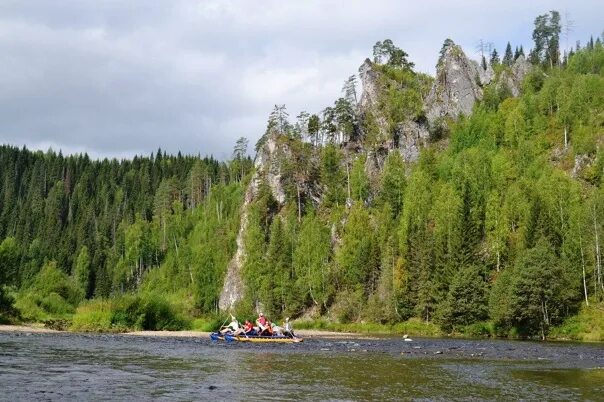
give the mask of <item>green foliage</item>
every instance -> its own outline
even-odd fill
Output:
[[[83,246],[78,255],[75,265],[74,274],[74,278],[77,284],[80,288],[85,296],[90,295],[90,278],[91,274],[90,267],[90,258],[87,246]]]
[[[83,297],[83,291],[63,272],[57,268],[57,263],[53,261],[44,265],[42,269],[36,276],[30,286],[19,293],[15,303],[15,307],[23,318],[28,321],[44,321],[55,318],[65,318],[70,316],[74,312],[76,307]]]
[[[363,202],[367,200],[370,194],[370,185],[369,180],[365,172],[366,157],[362,156],[353,161],[352,168],[350,171],[350,178],[351,198],[356,201]]]
[[[383,172],[381,176],[380,190],[379,194],[381,199],[390,205],[393,217],[397,217],[400,213],[402,209],[405,190],[405,169],[404,162],[399,152],[391,152],[388,156],[385,162]]]
[[[558,11],[553,10],[548,14],[541,15],[535,18],[533,34],[534,47],[529,58],[533,64],[537,64],[542,63],[547,66],[552,67],[558,65],[560,61],[559,39],[559,35],[561,31],[560,19],[560,15]]]
[[[373,48],[374,63],[381,63],[385,59],[388,66],[397,67],[411,70],[415,65],[407,60],[408,54],[401,49],[395,46],[390,38],[383,41],[377,41]]]
[[[604,307],[601,303],[588,306],[583,306],[578,315],[567,318],[560,326],[553,328],[550,333],[550,337],[556,339],[600,342],[604,342]]]
[[[321,181],[326,187],[326,192],[323,198],[324,207],[336,206],[343,205],[346,197],[345,189],[346,175],[342,168],[342,162],[343,156],[341,151],[332,144],[330,144],[323,148],[321,158]]]
[[[332,275],[329,270],[330,266],[331,253],[330,234],[328,227],[325,226],[315,214],[309,214],[303,219],[293,255],[293,264],[296,271],[297,282],[297,286],[302,292],[304,300],[310,299],[314,305],[326,307],[331,295],[333,292]]]
[[[378,260],[376,260],[376,247],[373,228],[368,211],[362,207],[360,203],[355,203],[350,211],[343,230],[341,244],[336,250],[335,254],[336,272],[336,281],[342,289],[350,289],[354,287],[358,284],[367,284],[367,286],[375,286],[373,282],[377,279],[376,272],[378,268]]]
[[[515,326],[521,335],[529,336],[540,335],[543,339],[547,335],[550,327],[561,323],[564,318],[571,312],[568,307],[572,306],[577,297],[576,292],[569,285],[570,279],[551,250],[551,245],[541,239],[534,248],[528,249],[520,255],[515,266],[504,274],[508,277],[495,284],[497,288],[492,295],[492,315],[495,320],[495,324],[502,330],[509,330]]]
[[[526,77],[520,97],[514,98],[500,81],[483,88],[485,95],[472,114],[455,122],[436,121],[431,128],[431,141],[414,164],[405,165],[397,149],[399,123],[406,120],[423,121],[424,101],[433,79],[413,71],[404,54],[388,40],[378,44],[375,56],[386,63],[372,66],[380,78],[378,107],[359,116],[354,76],[345,83],[344,95],[319,115],[301,113],[295,126],[289,123],[284,105],[276,105],[259,147],[270,137],[278,144],[271,167],[279,167],[278,180],[285,194],[285,203],[276,202],[267,181],[269,171],[259,171],[252,203],[243,211],[241,207],[252,167],[243,138],[237,142],[232,162],[219,162],[209,158],[170,156],[162,152],[125,161],[92,161],[85,155],[65,157],[53,152],[35,152],[4,146],[0,152],[0,315],[13,317],[10,294],[15,294],[14,303],[25,320],[67,320],[74,315],[73,329],[110,331],[189,327],[190,317],[201,314],[204,318],[191,324],[200,329],[218,326],[218,301],[227,266],[234,256],[240,222],[244,223],[243,279],[247,296],[235,309],[240,316],[251,317],[260,306],[274,317],[310,315],[322,317],[316,324],[324,327],[431,333],[447,332],[477,336],[489,335],[583,337],[590,331],[598,333],[596,310],[584,309],[579,319],[570,318],[581,304],[599,305],[604,296],[602,254],[604,231],[604,156],[602,138],[604,123],[604,50],[598,41],[571,54],[566,64],[556,61],[556,15],[550,12],[536,24],[537,64]],[[499,77],[510,73],[511,46],[507,46],[503,63],[493,68]],[[462,51],[447,40],[443,50]]]
[[[82,294],[81,290],[77,288],[66,274],[62,271],[58,269],[56,262],[50,262],[45,264],[40,272],[35,278],[29,289],[40,296],[45,296],[53,294],[57,295],[73,306],[77,305],[82,298]]]
[[[449,331],[455,330],[486,319],[488,317],[487,300],[487,290],[486,283],[480,273],[479,269],[475,267],[463,267],[453,276],[447,297],[442,308],[440,321],[442,328]]]
[[[125,295],[109,300],[100,299],[87,302],[80,306],[75,313],[70,329],[76,331],[119,332],[137,330],[175,330],[186,329],[190,327],[189,321],[176,312],[175,308],[163,297],[157,294],[149,294],[144,296]]]
[[[383,72],[380,76],[380,83],[384,89],[380,92],[379,105],[385,116],[390,128],[391,133],[396,133],[396,124],[407,120],[418,120],[423,118],[423,109],[424,105],[423,100],[427,95],[431,87],[433,79],[425,74],[415,72],[409,69],[403,69],[393,68],[387,65],[383,66],[375,66],[377,70]]]
[[[13,307],[14,299],[5,286],[0,285],[0,324],[7,324],[12,322],[18,315],[18,311]]]
[[[333,305],[330,310],[331,315],[337,322],[344,323],[355,322],[360,318],[360,314],[363,308],[364,301],[363,290],[359,287],[353,290],[347,289],[338,293]]]

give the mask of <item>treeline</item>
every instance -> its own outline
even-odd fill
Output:
[[[275,179],[268,183],[260,169],[256,195],[248,210],[243,273],[247,296],[237,308],[244,317],[260,306],[271,316],[322,316],[338,322],[398,323],[410,319],[437,323],[445,330],[545,336],[549,329],[577,312],[580,306],[602,302],[604,296],[602,243],[604,225],[604,49],[600,37],[560,58],[558,17],[551,13],[537,19],[530,58],[533,63],[519,97],[513,98],[500,78],[511,74],[511,45],[502,62],[490,57],[495,76],[471,116],[462,117],[445,131],[432,134],[417,163],[408,165],[396,148],[399,122],[424,120],[423,102],[432,79],[414,71],[406,53],[387,40],[375,44],[373,67],[380,71],[379,117],[359,110],[354,75],[346,81],[341,98],[318,114],[301,113],[292,125],[284,105],[276,106],[256,149],[262,149],[267,140],[276,140],[274,160],[264,161],[269,170],[278,167],[278,182],[286,198],[283,206],[273,198]],[[190,317],[216,313],[226,268],[235,253],[241,206],[252,170],[245,138],[238,139],[231,162],[220,162],[213,159],[162,153],[122,161],[112,160],[92,161],[85,155],[63,156],[54,152],[34,152],[7,146],[0,147],[0,316],[18,316],[29,321],[73,317],[75,328],[84,330],[169,329],[190,326]]]
[[[243,177],[251,170],[251,160],[246,155],[247,141],[239,139],[232,162],[220,162],[212,158],[166,154],[160,150],[149,157],[136,156],[131,160],[92,160],[86,155],[65,156],[55,152],[34,152],[9,146],[0,146],[0,241],[0,284],[17,290],[17,306],[33,319],[44,317],[45,313],[71,311],[84,298],[112,296],[139,289],[150,271],[157,271],[163,266],[163,283],[159,272],[151,276],[147,287],[157,286],[169,291],[186,290],[197,298],[191,302],[195,306],[216,305],[224,267],[233,250]],[[203,247],[215,247],[220,244],[216,253]],[[193,261],[203,253],[206,258]]]
[[[280,162],[288,201],[281,210],[268,189],[263,187],[251,211],[246,242],[247,257],[244,273],[249,292],[242,309],[260,305],[273,316],[303,314],[310,309],[339,321],[399,322],[413,317],[436,322],[446,331],[456,331],[481,322],[491,321],[497,334],[547,335],[548,330],[576,312],[581,305],[603,300],[602,239],[604,232],[604,49],[599,39],[591,46],[574,51],[564,63],[550,63],[544,55],[527,77],[520,98],[511,98],[496,79],[485,91],[485,97],[472,114],[452,125],[445,150],[440,142],[422,151],[418,164],[406,166],[397,151],[389,153],[379,174],[368,174],[367,153],[354,151],[354,144],[329,143],[315,148],[290,133],[276,137],[285,151]],[[293,155],[306,155],[294,170],[287,170]],[[314,186],[323,192],[318,203],[308,196]],[[400,65],[400,76],[410,76],[409,65]],[[511,67],[499,64],[497,75]]]

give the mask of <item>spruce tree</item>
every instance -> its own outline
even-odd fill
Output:
[[[500,64],[500,59],[496,49],[493,49],[493,50],[490,56],[490,60],[489,62],[492,67],[494,67]]]
[[[510,42],[508,42],[506,48],[502,63],[508,67],[512,65],[514,61],[514,58]]]

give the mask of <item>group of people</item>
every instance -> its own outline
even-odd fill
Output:
[[[237,336],[238,335],[255,336],[282,336],[295,337],[292,325],[288,316],[285,320],[282,327],[277,325],[266,318],[262,312],[261,312],[255,322],[255,325],[247,319],[243,325],[239,324],[241,323],[231,314],[232,321],[226,326],[221,327],[219,332],[223,335],[230,334]]]

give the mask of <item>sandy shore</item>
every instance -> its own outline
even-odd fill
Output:
[[[29,326],[23,325],[0,325],[0,332],[19,332],[42,333],[54,333],[61,332],[55,330],[46,328],[43,326],[37,326],[33,325]]]
[[[134,331],[125,333],[122,335],[135,336],[164,337],[208,337],[210,333],[202,331]],[[365,339],[372,338],[365,335],[343,332],[339,332],[316,330],[296,330],[296,335],[303,338],[346,338]],[[0,325],[0,332],[19,332],[42,333],[59,333],[60,331],[49,329],[42,326],[30,325]]]

